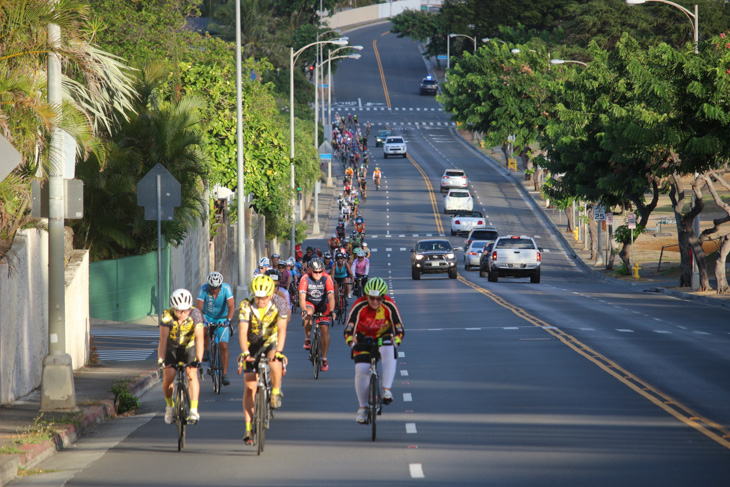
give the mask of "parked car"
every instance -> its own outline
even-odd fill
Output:
[[[383,146],[384,154],[384,158],[388,159],[388,156],[397,155],[401,155],[404,159],[407,155],[407,146],[405,141],[403,137],[399,136],[391,136],[387,137]]]
[[[474,266],[479,266],[481,257],[487,242],[479,240],[475,240],[465,249],[464,256],[464,266],[465,270],[469,271]]]
[[[488,281],[497,283],[499,277],[530,277],[530,283],[539,283],[541,278],[541,251],[533,238],[526,236],[501,236],[495,241],[491,254],[488,272]]]
[[[491,261],[492,250],[495,242],[488,242],[485,246],[481,255],[479,265],[479,274],[481,278],[487,277],[488,272]]]
[[[448,214],[458,211],[473,211],[473,200],[469,191],[465,189],[451,189],[444,198],[444,213]]]
[[[422,95],[426,94],[435,95],[438,93],[438,83],[436,79],[432,76],[429,75],[421,80],[419,93]]]
[[[468,185],[468,177],[464,170],[458,169],[446,169],[441,178],[440,191],[443,193],[452,188],[466,189]]]
[[[476,228],[470,231],[468,235],[465,243],[465,247],[468,247],[473,240],[477,240],[494,241],[499,237],[499,233],[495,226],[486,226],[483,228]]]
[[[451,235],[464,234],[468,234],[472,229],[479,228],[486,228],[488,222],[481,212],[475,211],[458,211],[451,216]]]
[[[454,252],[462,249],[458,247],[453,248],[448,240],[444,239],[430,239],[418,241],[414,249],[411,249],[412,255],[411,259],[412,277],[413,280],[419,280],[422,273],[448,273],[449,278],[454,279],[457,277],[457,264],[456,257]]]
[[[380,147],[384,145],[385,141],[388,137],[392,135],[392,131],[388,130],[381,130],[377,132],[376,137],[376,147]]]

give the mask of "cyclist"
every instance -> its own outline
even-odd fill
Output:
[[[357,114],[354,114],[353,117],[353,121],[356,127],[358,124],[358,118]]]
[[[369,136],[370,131],[371,127],[371,124],[368,120],[365,126],[366,131],[365,134],[366,137]]]
[[[360,184],[361,187],[362,185],[362,181],[366,180],[367,174],[367,167],[363,164],[358,168],[357,173],[357,177],[358,181]]]
[[[382,278],[376,277],[369,281],[365,287],[365,295],[354,302],[350,312],[344,334],[345,340],[352,350],[352,355],[355,362],[355,389],[359,404],[356,420],[360,424],[366,423],[369,380],[370,346],[365,343],[366,339],[381,340],[383,344],[379,349],[381,359],[383,383],[383,404],[390,404],[394,398],[391,391],[396,369],[396,347],[400,345],[404,335],[404,327],[396,303],[387,295],[388,287]]]
[[[306,252],[304,256],[302,257],[301,262],[303,267],[306,268],[311,260],[314,258],[314,250],[311,246],[306,248]]]
[[[333,234],[331,238],[329,240],[328,244],[330,251],[335,251],[335,249],[339,246],[340,242],[340,241],[336,234]]]
[[[246,428],[243,440],[246,445],[253,444],[252,422],[256,391],[258,365],[253,358],[260,352],[270,359],[272,387],[271,407],[275,409],[281,407],[281,393],[282,363],[287,360],[283,353],[286,337],[288,310],[287,305],[282,298],[274,293],[276,285],[268,275],[259,275],[253,279],[250,286],[251,296],[241,303],[239,316],[240,322],[239,342],[242,350],[238,361],[240,374],[245,365],[245,385],[243,403]]]
[[[281,272],[278,270],[273,268],[266,271],[266,275],[272,279],[276,285],[275,294],[279,296],[284,300],[287,305],[287,326],[291,319],[291,298],[288,289],[280,285],[281,281]]]
[[[363,250],[359,250],[357,253],[357,257],[353,263],[352,267],[355,275],[355,279],[361,279],[361,284],[364,288],[367,282],[369,272],[370,262]]]
[[[164,366],[163,389],[166,405],[164,421],[170,425],[174,420],[173,383],[176,375],[176,366],[181,362],[186,364],[190,402],[190,411],[187,420],[190,424],[199,421],[198,404],[200,387],[199,386],[197,369],[202,361],[204,348],[204,321],[202,313],[194,307],[192,294],[187,289],[177,289],[171,294],[170,301],[171,308],[163,311],[160,329],[160,337],[158,347],[158,363]]]
[[[224,324],[216,328],[216,338],[219,344],[221,354],[222,376],[222,384],[226,386],[231,385],[227,375],[229,356],[228,342],[231,334],[230,324],[235,312],[235,299],[230,285],[223,282],[223,277],[221,273],[215,271],[208,274],[207,281],[199,290],[196,302],[196,308],[202,313],[206,327],[210,324]],[[205,340],[204,351],[209,350],[210,333],[205,333]],[[207,352],[204,356],[204,362],[206,359]]]
[[[364,218],[359,213],[355,219],[355,232],[356,232],[361,236],[359,237],[364,237],[365,233],[365,231]]]
[[[322,347],[322,371],[328,371],[327,354],[330,340],[329,331],[329,323],[333,318],[335,306],[334,284],[332,278],[324,272],[324,264],[320,259],[314,259],[311,264],[311,274],[302,278],[299,287],[299,296],[303,319],[303,325],[305,333],[305,339],[303,348],[309,350],[311,346],[310,336],[312,324],[312,315],[316,312],[326,315],[324,324],[321,321]]]
[[[373,180],[377,191],[378,190],[379,190],[380,183],[382,175],[382,173],[377,165],[373,173]]]
[[[261,275],[263,275],[267,269],[271,268],[270,260],[266,257],[262,257],[259,261],[257,269],[254,270],[254,276]]]
[[[336,234],[337,238],[341,241],[345,236],[346,229],[346,225],[343,217],[341,216],[336,228]]]
[[[331,252],[327,251],[326,251],[323,256],[323,262],[325,266],[325,271],[328,275],[332,275],[332,270],[334,266],[334,262],[332,258]]]
[[[353,274],[352,270],[345,254],[341,252],[336,254],[336,262],[333,269],[333,277],[338,286],[335,286],[335,299],[336,303],[339,303],[339,287],[343,285],[347,298],[352,299],[350,284]],[[344,310],[339,310],[340,312],[344,312]]]
[[[287,290],[291,284],[292,280],[292,276],[291,272],[287,269],[287,265],[288,261],[284,260],[280,260],[277,266],[277,270],[279,271],[281,278],[279,282],[278,281],[278,286],[283,289]]]
[[[352,182],[352,178],[354,174],[354,171],[352,167],[348,167],[345,172],[345,182],[350,183]]]
[[[361,245],[360,250],[362,250],[365,254],[366,258],[369,259],[371,255],[371,252],[369,248],[368,249],[368,245],[366,242],[362,242]]]

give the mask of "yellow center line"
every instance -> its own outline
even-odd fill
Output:
[[[497,304],[511,311],[517,316],[534,325],[545,330],[570,348],[590,361],[634,391],[673,416],[680,421],[693,428],[724,447],[730,449],[730,431],[713,421],[705,418],[634,375],[614,362],[581,342],[574,337],[547,323],[533,316],[521,308],[511,304],[499,296],[478,285],[458,275],[458,280],[489,298]]]
[[[391,31],[388,31],[384,32],[380,34],[381,36],[382,37],[389,34],[390,32]]]
[[[373,47],[376,58],[378,65],[382,83],[387,106],[391,109],[391,105],[387,85],[385,78],[384,72],[379,54],[377,47],[377,40],[373,40]]]
[[[439,212],[438,207],[437,201],[435,197],[435,193],[432,185],[429,179],[424,171],[408,153],[407,157],[409,160],[420,173],[427,187],[428,194],[430,199],[438,233],[439,235],[444,234],[444,231]]]

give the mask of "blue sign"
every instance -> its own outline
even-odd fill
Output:
[[[448,56],[446,55],[437,55],[437,60],[447,60],[448,58]]]
[[[320,159],[323,160],[331,160],[332,158],[332,154],[330,153],[322,154],[321,152],[320,157]]]
[[[317,86],[319,86],[319,88],[327,88],[330,86],[327,84],[321,84]]]

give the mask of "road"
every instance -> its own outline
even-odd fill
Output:
[[[143,397],[143,415],[118,421],[41,465],[56,472],[19,480],[12,485],[122,486],[212,485],[309,486],[371,485],[548,486],[727,486],[730,472],[730,400],[728,381],[730,338],[727,310],[651,293],[640,293],[625,285],[597,280],[574,263],[531,202],[497,167],[471,149],[456,134],[450,118],[432,97],[420,97],[417,83],[428,71],[415,42],[388,34],[386,23],[349,32],[351,44],[364,46],[361,59],[343,61],[335,76],[335,102],[341,113],[357,113],[361,122],[372,121],[374,131],[387,126],[408,140],[409,158],[384,160],[371,137],[371,152],[384,174],[381,191],[371,191],[363,209],[373,254],[371,276],[384,276],[406,322],[406,335],[400,351],[393,401],[380,417],[377,442],[370,441],[369,430],[353,421],[357,407],[353,386],[353,367],[339,327],[334,329],[329,371],[313,381],[297,317],[291,325],[286,351],[291,363],[284,384],[284,404],[268,432],[266,451],[259,457],[241,442],[243,427],[240,400],[243,383],[239,376],[219,397],[212,394],[210,383],[203,383],[200,423],[190,429],[186,450],[177,453],[173,428],[163,423],[160,388]],[[497,284],[461,269],[456,281],[439,274],[411,280],[409,251],[418,239],[450,232],[437,186],[444,168],[466,169],[477,206],[502,233],[533,235],[544,249],[542,284],[530,284],[528,279],[501,279]],[[453,244],[463,246],[463,238],[447,236]]]

